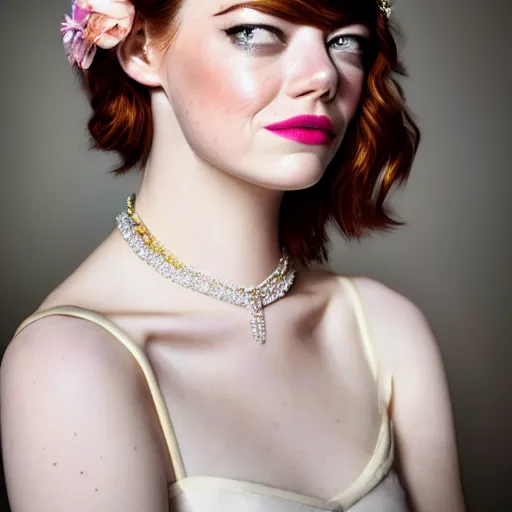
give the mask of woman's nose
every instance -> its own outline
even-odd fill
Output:
[[[287,50],[285,67],[286,93],[293,98],[308,96],[314,99],[321,99],[326,102],[331,101],[336,95],[339,85],[339,72],[329,55],[324,36],[320,30],[310,27],[305,27],[296,33]]]

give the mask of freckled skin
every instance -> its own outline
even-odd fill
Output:
[[[199,0],[184,3],[182,17],[195,23],[183,24],[165,56],[161,70],[163,87],[188,143],[196,155],[216,168],[253,183],[274,189],[285,190],[306,188],[317,182],[340,146],[347,127],[359,103],[364,74],[359,58],[347,52],[326,50],[326,35],[316,28],[293,24],[272,16],[248,9],[238,10],[219,17],[212,16],[222,7],[217,0]],[[308,146],[277,136],[264,129],[266,125],[302,114],[327,115],[333,122],[338,136],[330,146]],[[237,39],[228,37],[224,31],[234,26],[249,23],[277,24],[287,36],[286,44],[278,41],[274,35],[262,30],[256,34],[262,43],[248,50],[234,44]],[[361,25],[342,28],[333,35],[355,33],[364,34],[367,29]]]

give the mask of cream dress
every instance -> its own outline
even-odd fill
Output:
[[[364,314],[362,303],[356,288],[350,279],[344,277],[344,283],[350,294],[359,329],[364,352],[379,390],[379,402],[381,422],[378,438],[372,457],[360,475],[349,487],[327,501],[279,488],[247,481],[207,476],[188,476],[183,462],[175,432],[161,391],[154,372],[147,357],[142,348],[111,320],[91,310],[70,306],[60,306],[36,313],[26,319],[17,330],[16,334],[38,319],[53,315],[62,315],[80,318],[97,324],[107,331],[132,354],[140,367],[149,387],[165,439],[176,480],[169,485],[169,510],[173,512],[320,512],[324,511],[377,512],[408,512],[404,491],[393,468],[394,456],[393,424],[388,412],[392,394],[392,377],[379,379],[379,364]],[[385,382],[385,386],[379,386],[379,382]]]

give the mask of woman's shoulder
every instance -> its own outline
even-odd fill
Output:
[[[425,314],[420,307],[405,294],[401,293],[389,286],[373,278],[357,276],[349,278],[356,289],[364,311],[365,317],[373,337],[378,342],[385,343],[388,347],[393,344],[397,346],[408,345],[419,336],[423,336],[427,333],[431,334]],[[340,280],[347,279],[340,276]]]
[[[72,502],[79,493],[83,504],[93,509],[100,493],[118,502],[130,495],[136,502],[140,497],[133,494],[128,483],[133,478],[143,482],[141,489],[146,493],[148,503],[165,500],[165,475],[157,448],[159,440],[145,418],[153,414],[145,383],[135,360],[124,347],[112,340],[107,332],[91,321],[59,315],[49,315],[29,324],[18,333],[7,347],[0,367],[2,420],[2,446],[6,471],[10,476],[9,492],[12,505],[19,509],[35,509],[40,498],[51,508],[73,508]],[[35,483],[29,497],[26,492],[26,482]],[[144,453],[143,460],[138,460],[137,453]],[[146,507],[156,510],[156,505]]]
[[[302,272],[302,280],[310,291],[323,291],[330,295],[333,300],[341,298],[348,299],[347,287],[351,285],[356,292],[367,315],[389,318],[388,314],[405,316],[416,319],[423,316],[419,307],[410,299],[406,295],[399,292],[388,285],[371,277],[364,276],[342,275],[323,268],[312,268]]]
[[[341,275],[322,269],[307,270],[304,281],[308,283],[307,288],[325,294],[329,301],[328,322],[339,322],[348,315],[354,315],[359,306],[361,313],[359,320],[365,323],[382,367],[395,375],[402,365],[407,365],[427,352],[436,352],[438,348],[425,315],[419,306],[408,297],[384,283],[370,277]]]
[[[1,363],[0,372],[2,399],[2,407],[16,395],[18,400],[24,400],[40,408],[51,407],[46,400],[68,400],[71,387],[78,406],[86,408],[83,401],[98,399],[106,389],[111,389],[112,393],[121,401],[128,400],[130,396],[140,395],[140,390],[144,385],[137,363],[130,353],[102,325],[101,319],[108,321],[106,317],[88,309],[60,304],[56,298],[43,302],[41,306],[21,323],[5,351]],[[37,417],[27,413],[27,421],[37,421]],[[87,318],[95,315],[99,321],[94,318]]]
[[[405,294],[400,292],[388,285],[371,277],[359,276],[353,276],[349,277],[341,276],[337,276],[338,280],[343,281],[349,279],[356,289],[363,305],[367,315],[377,320],[385,320],[392,321],[399,318],[403,327],[405,319],[413,322],[424,321],[424,315],[420,307]]]
[[[92,383],[94,379],[94,371],[100,371],[107,364],[115,362],[112,368],[112,378],[122,378],[126,383],[137,380],[138,370],[133,359],[115,338],[111,330],[105,328],[107,324],[114,325],[107,317],[91,309],[69,304],[65,299],[63,305],[56,299],[51,299],[42,303],[40,307],[20,324],[6,349],[2,360],[1,373],[22,371],[25,373],[37,367],[39,372],[46,371],[52,374],[58,369],[62,376],[75,376],[86,368]]]
[[[121,350],[106,325],[112,324],[107,306],[109,298],[104,290],[115,289],[115,283],[118,279],[113,271],[115,265],[108,265],[108,251],[104,251],[105,242],[90,255],[57,286],[52,290],[29,316],[22,321],[7,347],[2,365],[9,364],[15,360],[21,365],[25,361],[42,359],[50,364],[54,358],[60,361],[59,354],[68,360],[67,368],[73,371],[72,362],[88,361],[92,365],[96,361],[106,361],[123,354],[126,350]],[[118,359],[122,366],[123,356]]]

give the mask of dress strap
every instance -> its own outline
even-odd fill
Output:
[[[382,377],[379,360],[367,319],[361,296],[353,280],[347,277],[342,277],[341,279],[345,289],[349,294],[359,330],[361,342],[365,356],[377,386],[379,397],[379,407],[383,400],[388,410],[392,402],[393,384],[393,380],[392,375]]]
[[[60,315],[74,317],[89,321],[101,327],[128,349],[140,367],[148,385],[165,439],[176,480],[180,480],[186,477],[186,473],[176,437],[168,411],[154,372],[146,355],[140,346],[122,329],[106,317],[90,310],[74,306],[59,306],[44,311],[36,312],[23,321],[16,331],[15,336],[21,332],[25,327],[42,318],[55,315]]]
[[[342,287],[349,297],[357,324],[362,347],[366,359],[376,384],[378,393],[378,405],[381,416],[381,423],[377,441],[371,458],[355,482],[342,492],[333,498],[333,502],[342,502],[343,510],[347,510],[364,497],[384,479],[391,469],[394,461],[394,446],[393,423],[388,413],[392,394],[392,378],[382,378],[378,355],[372,337],[360,294],[352,279],[345,277],[340,278]]]

